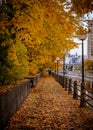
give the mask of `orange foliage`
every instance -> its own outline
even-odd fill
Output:
[[[15,36],[14,38],[10,37],[10,39],[5,39],[3,43],[2,41],[2,46],[8,44],[12,45],[8,51],[8,59],[12,55],[11,61],[15,61],[15,59],[17,64],[18,57],[16,52],[18,48],[15,48],[15,45],[20,46],[19,44],[23,44],[24,46],[27,50],[27,60],[31,63],[29,63],[31,71],[33,71],[33,69],[31,69],[31,67],[35,69],[35,67],[33,66],[37,66],[36,69],[36,74],[38,69],[39,70],[44,69],[44,67],[53,64],[55,57],[63,55],[62,51],[63,49],[68,51],[77,45],[73,42],[72,38],[76,35],[78,30],[77,30],[76,26],[80,27],[77,17],[72,16],[72,14],[65,11],[64,8],[63,4],[50,0],[20,0],[22,1],[16,0],[8,0],[8,5],[11,4],[13,8],[14,13],[12,18],[8,20],[5,14],[5,17],[6,21],[1,20],[0,26],[2,29],[0,33],[1,34],[13,35]],[[64,0],[60,0],[60,2],[64,2]],[[35,74],[35,70],[34,69],[34,72]],[[14,45],[11,44],[16,44]]]

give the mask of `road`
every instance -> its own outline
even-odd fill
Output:
[[[68,72],[64,75],[70,78],[78,79],[82,80],[82,77],[80,72],[72,72],[70,71]],[[93,74],[89,73],[85,73],[85,78],[83,78],[87,81],[91,81],[92,83],[93,79]],[[59,72],[60,75],[63,75],[63,72]]]

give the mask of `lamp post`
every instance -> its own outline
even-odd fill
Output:
[[[64,50],[63,53],[63,89],[65,86],[65,62],[66,50]]]
[[[56,57],[57,65],[57,75],[58,73],[58,65],[59,57]]]
[[[65,77],[64,68],[64,58],[63,61],[60,62],[60,63],[62,66],[63,73],[62,71],[63,74],[62,79],[62,85],[64,89],[64,75]]]
[[[83,45],[85,38],[86,40],[86,35],[82,35],[78,38],[82,41],[82,79],[81,90],[81,94],[80,107],[84,107],[85,106],[84,101],[84,45]]]
[[[57,61],[56,60],[54,61],[55,65],[55,74],[56,72],[56,65]]]
[[[65,59],[62,59],[64,60],[59,63],[62,64],[62,68],[63,72],[62,71],[63,74],[62,79],[63,83],[62,81],[63,87],[64,89],[64,85],[65,75]]]

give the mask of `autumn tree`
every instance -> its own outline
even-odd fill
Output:
[[[0,16],[1,21],[0,22],[0,29],[1,27],[0,36],[0,45],[2,52],[1,58],[7,61],[8,64],[5,66],[8,72],[6,77],[6,72],[2,73],[5,68],[0,70],[2,70],[1,80],[3,76],[4,77],[10,78],[11,76],[11,81],[23,78],[25,76],[28,74],[35,74],[42,71],[46,68],[52,66],[55,59],[58,56],[63,59],[64,51],[68,51],[74,47],[78,46],[77,45],[73,40],[74,37],[79,34],[79,31],[81,28],[78,17],[73,15],[73,13],[66,11],[64,5],[64,0],[59,1],[51,0],[20,0],[22,1],[16,0],[7,0],[7,4],[0,6],[1,7]],[[0,64],[3,68],[6,62],[2,60],[1,59]],[[6,82],[7,80],[8,79],[3,80]]]
[[[16,34],[12,32],[13,25],[11,24],[10,23],[10,22],[14,16],[15,10],[14,12],[13,8],[11,4],[5,4],[1,6],[0,11],[0,29],[1,27],[0,36],[0,85],[8,84],[13,83],[17,79],[22,79],[24,76],[26,72],[27,75],[27,69],[28,67],[27,62],[26,58],[27,60],[27,51],[26,47],[22,44],[21,43],[17,44],[16,39]],[[25,72],[24,70],[25,68]]]
[[[81,0],[83,1],[79,0],[71,0],[72,2],[72,6],[71,11],[75,11],[79,16],[81,16],[85,14],[92,13],[93,9],[93,1],[91,0]]]

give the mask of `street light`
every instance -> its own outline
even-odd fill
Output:
[[[62,64],[63,70],[63,74],[62,79],[63,83],[61,84],[63,84],[63,88],[64,88],[64,84],[65,76],[65,59],[62,59],[64,60],[59,63]]]
[[[55,65],[55,74],[56,72],[56,65],[57,61],[56,60],[54,61]]]
[[[65,87],[65,56],[64,54],[63,65],[63,87]]]
[[[82,41],[82,82],[84,85],[84,45],[83,44],[84,42],[83,41],[88,37],[86,35],[82,35],[78,38]]]
[[[83,44],[84,40],[88,37],[86,35],[83,35],[79,36],[79,38],[82,42],[82,79],[81,92],[81,96],[80,107],[84,107],[84,45]]]
[[[57,75],[58,73],[58,65],[59,57],[56,57],[57,65]]]

